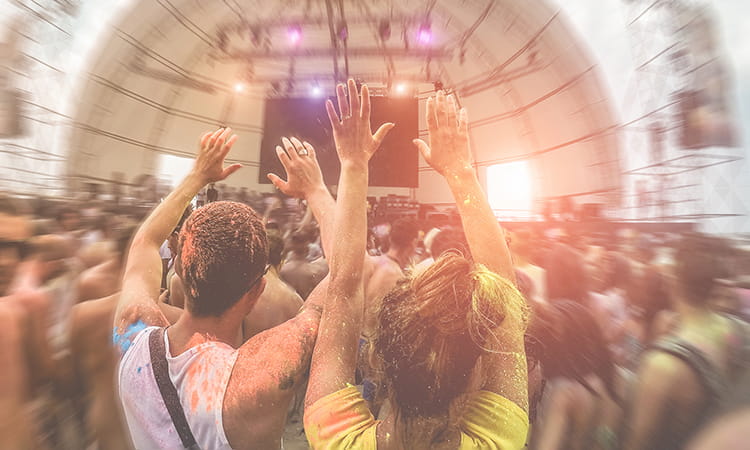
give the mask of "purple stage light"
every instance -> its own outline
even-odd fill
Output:
[[[298,45],[301,40],[302,34],[301,27],[297,25],[293,25],[288,29],[287,33],[289,40],[292,45]]]
[[[421,26],[418,32],[418,41],[423,44],[428,44],[431,42],[432,38],[432,34],[430,29],[429,26]]]

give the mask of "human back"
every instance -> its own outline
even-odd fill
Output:
[[[381,303],[377,331],[373,344],[373,365],[382,371],[392,409],[381,422],[374,419],[362,395],[352,386],[365,302],[363,284],[366,225],[365,203],[368,160],[393,124],[384,124],[373,135],[369,127],[370,107],[368,87],[362,86],[361,103],[353,80],[349,80],[348,108],[343,85],[337,88],[341,119],[330,101],[326,103],[342,168],[335,222],[350,239],[335,241],[331,255],[331,282],[321,321],[321,333],[315,345],[306,399],[305,430],[313,449],[382,448],[426,449],[431,448],[522,448],[528,428],[527,373],[523,339],[527,316],[525,299],[514,286],[514,273],[506,241],[471,166],[471,153],[468,143],[468,119],[464,110],[457,110],[455,98],[441,92],[427,101],[427,119],[431,142],[415,141],[425,159],[450,185],[465,228],[471,223],[472,234],[466,236],[474,262],[457,255],[444,257],[423,272],[400,283]]]
[[[512,440],[511,434],[522,432],[524,426],[514,421],[525,414],[519,406],[524,400],[522,393],[507,392],[502,396],[488,390],[484,372],[491,369],[492,363],[483,365],[479,360],[508,345],[504,322],[524,321],[526,307],[524,298],[510,282],[455,253],[446,253],[419,275],[403,282],[383,299],[378,319],[379,328],[374,342],[375,361],[382,371],[388,398],[393,406],[392,417],[385,417],[378,435],[378,447],[389,448],[473,448],[475,441],[488,444],[498,438]],[[490,424],[491,408],[507,411],[513,419],[506,419],[516,428],[496,434]],[[396,444],[387,435],[399,436]]]
[[[725,265],[729,249],[721,239],[700,234],[686,234],[677,245],[673,266],[666,269],[670,294],[676,313],[676,322],[671,332],[651,345],[639,365],[623,448],[628,449],[651,448],[682,448],[689,438],[709,419],[729,390],[739,382],[747,371],[750,358],[747,352],[748,326],[745,322],[712,310],[710,300],[717,280],[728,276],[728,269]]]
[[[243,322],[243,341],[262,332],[281,324],[295,317],[303,305],[303,301],[299,294],[279,277],[278,271],[282,262],[283,241],[278,232],[268,231],[269,249],[269,268],[266,274],[266,287],[255,305]]]
[[[133,239],[115,319],[114,339],[122,354],[119,370],[120,394],[132,437],[142,431],[143,448],[175,448],[182,444],[153,375],[152,345],[162,345],[169,377],[175,388],[189,428],[201,448],[280,448],[284,414],[307,369],[319,318],[313,302],[292,320],[256,336],[241,345],[242,320],[254,307],[266,284],[267,242],[262,219],[250,206],[232,202],[214,202],[193,212],[180,232],[176,269],[184,287],[185,309],[175,324],[166,329],[168,322],[156,305],[161,283],[161,263],[159,247],[174,229],[188,201],[208,183],[222,180],[238,169],[238,165],[223,169],[223,160],[237,137],[230,137],[228,128],[203,136],[194,167],[185,179],[147,218]]]

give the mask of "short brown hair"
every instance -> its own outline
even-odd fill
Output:
[[[193,212],[186,221],[180,234],[179,243],[180,260],[182,267],[182,280],[185,287],[188,308],[195,316],[220,316],[231,307],[256,284],[264,274],[268,256],[268,246],[265,228],[261,217],[249,206],[235,202],[222,201],[211,203]]]

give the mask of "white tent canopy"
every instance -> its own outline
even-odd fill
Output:
[[[228,184],[268,191],[269,185],[256,185],[265,98],[272,93],[305,94],[313,84],[330,94],[334,80],[350,74],[382,92],[403,82],[422,102],[434,91],[434,81],[457,93],[470,115],[472,141],[480,177],[485,182],[487,167],[507,162],[527,161],[536,209],[545,198],[575,195],[578,201],[620,206],[624,186],[621,121],[597,60],[588,50],[588,43],[568,20],[565,6],[549,1],[483,0],[398,2],[391,0],[298,1],[178,0],[123,0],[104,2],[82,1],[69,11],[47,8],[42,19],[19,6],[6,5],[6,25],[21,19],[25,36],[18,45],[24,54],[33,56],[16,80],[27,92],[27,133],[22,137],[0,141],[5,149],[25,147],[29,155],[54,154],[42,163],[1,152],[2,166],[26,169],[9,174],[5,188],[18,191],[36,189],[24,182],[32,174],[53,193],[62,194],[84,180],[107,182],[118,172],[129,182],[141,174],[159,174],[160,155],[190,156],[195,150],[198,135],[221,124],[231,125],[241,137],[231,157],[248,166]],[[419,189],[373,188],[373,196],[393,192],[412,196],[421,202],[439,204],[451,199],[439,177],[420,161]],[[288,39],[288,29],[296,23],[302,36],[296,47]],[[420,30],[429,24],[430,43],[420,42]],[[346,46],[338,36],[343,23],[347,29]],[[420,117],[420,134],[427,128]],[[385,39],[384,23],[391,31]]]

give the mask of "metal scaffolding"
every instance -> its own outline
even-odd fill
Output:
[[[715,59],[707,60],[696,48],[696,41],[710,39],[710,16],[704,4],[697,0],[624,0],[626,15],[626,27],[631,43],[635,67],[632,83],[625,104],[625,113],[639,117],[623,126],[627,149],[638,149],[627,154],[629,170],[624,171],[633,187],[625,213],[629,220],[687,221],[733,215],[711,211],[704,202],[702,192],[708,169],[743,159],[731,150],[732,145],[703,145],[689,142],[691,122],[685,117],[691,106],[688,101],[697,77],[707,66],[716,64]]]

